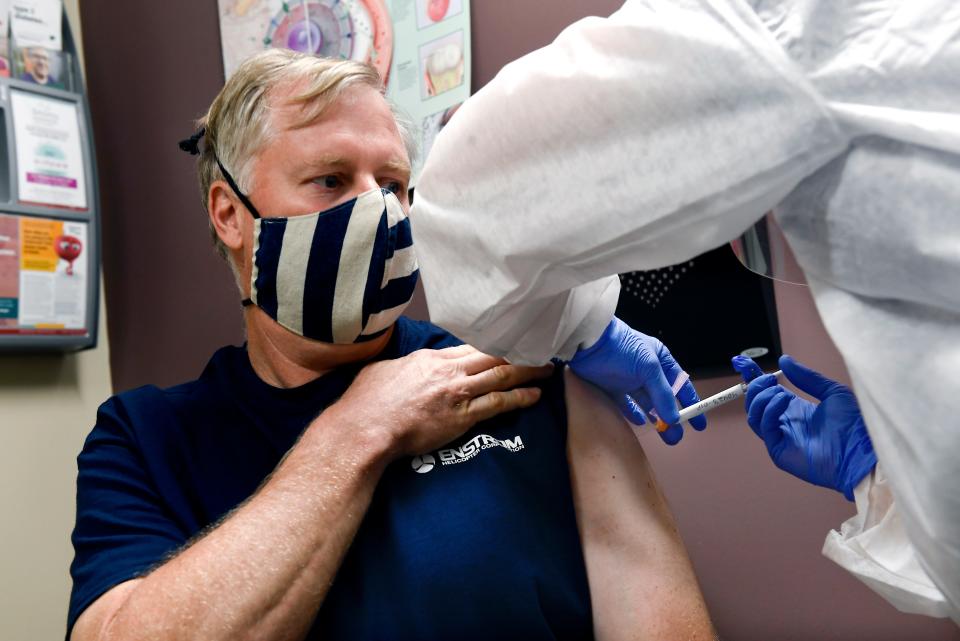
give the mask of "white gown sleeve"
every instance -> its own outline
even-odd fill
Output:
[[[831,531],[824,542],[823,554],[852,574],[901,611],[936,617],[947,617],[951,615],[951,608],[943,595],[920,564],[916,550],[909,540],[881,464],[854,489],[858,514],[842,524],[840,531]]]
[[[570,26],[551,44],[508,65],[462,107],[436,139],[418,183],[411,219],[431,320],[480,349],[520,363],[539,363],[557,354],[567,357],[599,336],[615,310],[613,274],[674,264],[721,245],[740,234],[812,172],[844,148],[846,141],[821,98],[752,11],[740,0],[631,0],[609,18],[588,18]]]

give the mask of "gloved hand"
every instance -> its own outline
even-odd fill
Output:
[[[645,413],[655,408],[660,418],[671,426],[659,435],[668,445],[674,445],[682,439],[683,429],[679,424],[679,415],[671,384],[682,374],[682,369],[661,341],[632,329],[615,316],[601,336],[592,346],[577,352],[569,364],[575,374],[601,388],[616,402],[623,416],[634,424],[641,425],[646,422]],[[688,380],[680,389],[676,397],[684,407],[700,401],[692,383]],[[698,430],[706,428],[706,418],[702,415],[691,419],[690,424]]]
[[[778,384],[773,374],[764,375],[755,362],[747,357],[737,356],[732,359],[733,366],[749,384],[746,394],[747,421],[755,433],[762,438],[773,461],[779,468],[813,484],[837,490],[852,502],[854,488],[876,466],[877,459],[856,399],[850,389],[800,364],[786,354],[779,358],[779,366],[788,380],[801,390],[820,400],[819,405],[802,399]]]

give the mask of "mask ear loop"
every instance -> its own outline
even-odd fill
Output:
[[[214,157],[220,170],[228,184],[240,200],[256,220],[262,218],[248,197],[243,194],[230,174],[221,163],[218,157],[214,153]]]
[[[232,176],[223,165],[214,151],[214,158],[220,170],[226,181],[237,197],[248,210],[255,220],[261,218],[259,213],[247,196],[242,193]],[[186,139],[180,141],[178,145],[181,150],[192,155],[200,155],[200,141],[204,136],[206,132],[205,128],[202,128]],[[241,301],[241,306],[244,307],[255,305],[250,298],[246,298]]]
[[[224,178],[235,194],[255,219],[260,219],[261,216],[248,197],[244,195],[231,175],[223,165],[214,150],[214,158]],[[180,141],[178,145],[181,150],[192,155],[200,155],[200,140],[204,137],[206,132],[205,128],[202,128],[186,139]]]

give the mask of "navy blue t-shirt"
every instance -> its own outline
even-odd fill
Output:
[[[562,374],[559,367],[536,406],[484,421],[448,446],[419,457],[404,457],[388,466],[376,489],[372,502],[307,638],[314,639],[583,639],[593,637],[587,580],[572,500],[566,451],[566,417]],[[96,424],[78,458],[78,490],[68,634],[81,612],[111,587],[146,573],[255,492],[312,419],[346,390],[360,366],[340,368],[300,387],[280,390],[258,378],[243,347],[225,347],[216,352],[198,380],[165,390],[149,386],[116,395],[99,407]],[[459,342],[431,324],[401,318],[380,359],[397,358],[422,348],[443,348]]]

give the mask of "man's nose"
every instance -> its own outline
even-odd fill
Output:
[[[354,196],[364,193],[373,189],[379,189],[380,186],[375,176],[371,174],[364,174],[357,177],[354,182],[355,190]]]

